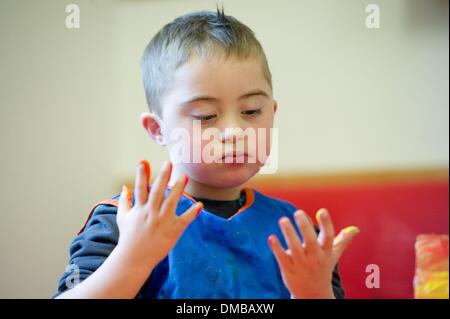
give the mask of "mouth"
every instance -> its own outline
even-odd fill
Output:
[[[227,163],[236,163],[240,164],[245,163],[248,158],[248,154],[244,152],[240,152],[236,151],[235,152],[231,152],[222,156],[222,162]]]

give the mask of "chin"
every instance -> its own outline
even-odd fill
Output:
[[[231,164],[221,163],[215,164],[185,164],[183,170],[195,180],[201,183],[212,187],[221,188],[227,188],[240,186],[246,182],[252,177],[257,174],[260,168],[260,165],[256,163],[235,163]]]
[[[217,164],[207,177],[204,183],[214,187],[223,188],[227,188],[240,186],[246,182],[256,174],[259,170],[259,166],[252,164]]]

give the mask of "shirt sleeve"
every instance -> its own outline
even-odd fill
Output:
[[[332,287],[334,295],[336,299],[344,299],[345,297],[345,295],[344,290],[342,286],[340,277],[338,269],[338,265],[337,264],[333,271],[332,280]]]
[[[119,233],[118,227],[116,222],[117,206],[101,204],[95,207],[88,221],[83,229],[72,242],[69,249],[69,261],[66,270],[60,278],[58,282],[57,292],[51,297],[54,298],[83,281],[99,268],[115,247],[118,241]]]

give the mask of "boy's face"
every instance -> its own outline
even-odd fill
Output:
[[[270,130],[273,126],[274,114],[278,104],[273,100],[270,85],[264,77],[260,60],[256,58],[241,60],[231,57],[227,59],[214,59],[208,60],[196,57],[192,59],[178,68],[174,75],[171,87],[161,101],[162,119],[158,119],[161,132],[159,136],[168,147],[171,160],[174,161],[181,148],[172,147],[180,144],[180,140],[173,140],[171,133],[175,129],[183,129],[189,137],[189,141],[182,142],[191,152],[191,160],[175,164],[175,168],[190,176],[191,181],[218,188],[233,187],[241,185],[257,173],[264,162],[258,154],[258,150],[268,155],[270,151]],[[193,162],[193,146],[211,155],[214,161],[222,161],[222,163]],[[208,129],[213,129],[221,135],[201,136],[193,132],[204,133]],[[246,154],[237,159],[229,155],[234,151]],[[242,134],[248,129],[252,130],[255,134],[253,139],[252,134]],[[227,130],[236,128],[243,129],[232,132]],[[197,132],[193,127],[196,120]],[[234,164],[225,163],[233,160]]]

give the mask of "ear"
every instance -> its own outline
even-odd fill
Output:
[[[274,115],[276,112],[278,107],[277,103],[278,102],[274,100]]]
[[[146,131],[149,136],[160,145],[164,146],[165,145],[163,133],[161,123],[162,125],[162,121],[156,114],[152,113],[145,112],[141,114],[140,119],[142,125]]]

